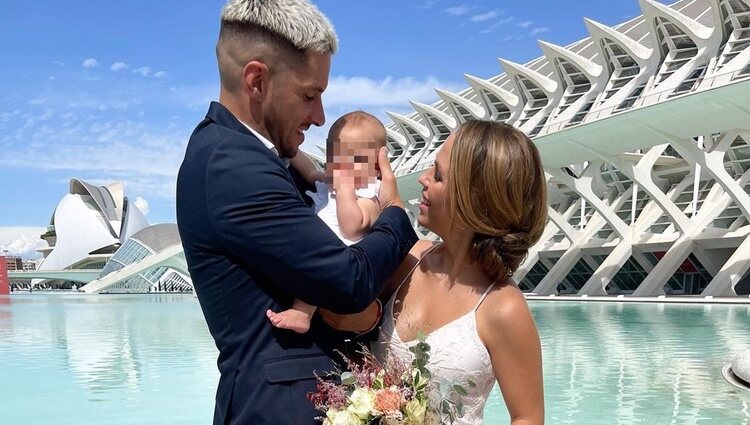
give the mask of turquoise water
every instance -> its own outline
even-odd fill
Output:
[[[89,296],[75,295],[20,295],[0,298],[0,423],[5,425],[66,424],[210,424],[215,386],[218,376],[215,367],[216,352],[195,298],[187,295]],[[545,391],[548,424],[750,424],[750,393],[738,392],[724,382],[719,370],[739,351],[750,346],[750,306],[680,305],[550,302],[540,301],[530,304],[540,330],[544,352]],[[508,416],[497,390],[488,402],[485,424],[508,424]]]

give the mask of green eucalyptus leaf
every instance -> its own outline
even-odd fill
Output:
[[[456,413],[459,418],[464,416],[465,411],[463,403],[459,402],[456,406]]]
[[[451,415],[451,408],[450,404],[447,400],[443,400],[441,403],[441,409],[442,413],[449,415]]]
[[[458,385],[454,385],[453,388],[454,391],[462,396],[467,396],[468,394],[468,393],[462,386]]]
[[[341,375],[341,381],[342,385],[354,385],[356,382],[354,375],[350,372],[343,372]]]

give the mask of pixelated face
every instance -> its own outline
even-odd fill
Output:
[[[346,125],[339,131],[338,136],[329,140],[329,147],[327,157],[326,173],[330,182],[337,186],[334,180],[340,176],[344,178],[353,178],[355,188],[363,188],[374,182],[378,178],[377,163],[378,153],[382,144],[377,141],[382,138],[377,132],[382,132],[382,128],[378,129],[375,125],[362,125]]]

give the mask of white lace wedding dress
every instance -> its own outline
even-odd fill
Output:
[[[455,421],[453,425],[483,425],[483,412],[486,401],[493,387],[495,380],[489,354],[479,337],[476,325],[476,310],[494,285],[493,283],[484,293],[473,310],[433,331],[425,338],[430,347],[428,368],[436,381],[445,380],[462,385],[469,394],[460,398],[465,409],[464,415]],[[402,341],[396,329],[393,314],[395,299],[403,283],[402,281],[384,308],[384,317],[378,339],[372,350],[377,358],[383,360],[388,354],[396,356],[409,365],[414,356],[409,348],[415,345],[417,341]],[[471,380],[477,385],[471,389],[467,384]],[[418,262],[404,280],[404,282],[419,264]]]

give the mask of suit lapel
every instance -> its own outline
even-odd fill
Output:
[[[225,107],[217,102],[211,102],[206,118],[214,122],[218,125],[243,134],[251,138],[253,143],[257,143],[267,150],[268,148],[240,121]],[[276,154],[271,153],[269,149],[269,155],[274,158],[284,170],[284,174],[287,179],[296,189],[302,201],[306,203],[310,207],[313,201],[305,195],[305,190],[309,189],[301,176],[294,170],[287,167]]]

